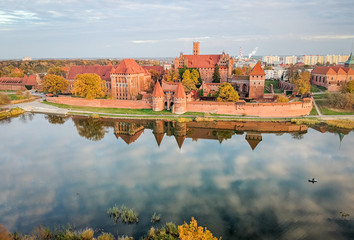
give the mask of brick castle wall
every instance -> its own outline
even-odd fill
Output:
[[[277,103],[247,103],[243,102],[233,103],[206,102],[189,102],[187,105],[187,111],[192,112],[208,112],[218,114],[244,115],[250,116],[271,117],[288,117],[308,115],[312,109],[312,99],[304,99],[303,102]]]
[[[267,117],[290,117],[308,115],[312,109],[312,99],[307,98],[300,102],[278,103],[245,103],[243,100],[236,103],[218,102],[188,102],[186,111],[191,112],[205,112],[218,114],[241,115]],[[131,100],[115,100],[101,99],[87,100],[82,98],[62,97],[47,97],[47,101],[50,102],[62,104],[94,107],[117,108],[146,109],[152,109],[152,104],[150,101],[138,100],[135,101]]]
[[[24,91],[27,89],[22,85],[18,85],[6,84],[6,85],[4,84],[2,85],[0,85],[0,90],[4,90],[19,91]]]
[[[83,98],[61,97],[46,97],[47,101],[49,102],[61,104],[72,105],[80,106],[95,107],[112,108],[145,109],[150,109],[153,107],[152,106],[151,102],[142,100],[118,100],[102,99],[98,99],[88,100]]]

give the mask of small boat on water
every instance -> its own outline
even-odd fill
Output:
[[[314,183],[318,182],[318,180],[314,178],[310,178],[309,180],[308,178],[308,182]]]

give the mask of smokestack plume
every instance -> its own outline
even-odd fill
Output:
[[[258,47],[256,47],[249,55],[248,57],[249,59],[256,54],[256,53],[258,49]]]

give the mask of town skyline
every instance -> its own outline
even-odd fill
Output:
[[[0,59],[20,59],[28,55],[34,59],[47,58],[143,58],[176,57],[181,53],[192,54],[191,41],[201,41],[201,54],[208,54],[225,52],[238,57],[241,46],[245,57],[258,46],[257,56],[272,55],[345,55],[350,54],[354,40],[353,22],[354,18],[350,10],[354,8],[354,1],[344,0],[339,4],[333,0],[289,1],[272,0],[268,1],[233,1],[229,0],[217,1],[175,1],[167,2],[156,0],[147,3],[141,0],[127,1],[114,1],[110,0],[92,1],[63,0],[58,3],[43,0],[25,1],[15,1],[5,0],[0,3]]]

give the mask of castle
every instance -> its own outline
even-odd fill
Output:
[[[185,55],[182,53],[180,53],[180,56],[174,60],[174,66],[175,70],[186,67],[189,68],[194,68],[199,70],[200,76],[202,82],[211,83],[212,81],[212,77],[214,73],[216,64],[219,66],[220,80],[221,83],[227,82],[227,80],[232,74],[233,63],[233,59],[229,55],[224,53],[216,55],[200,55],[200,42],[193,42],[193,55]]]

